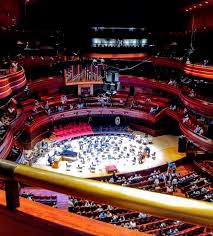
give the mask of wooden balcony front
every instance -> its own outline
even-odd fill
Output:
[[[38,203],[22,198],[20,198],[20,207],[15,211],[11,211],[6,208],[6,202],[5,195],[4,191],[0,191],[0,235],[8,236],[15,235],[23,235],[27,234],[33,236],[62,236],[60,235],[68,236],[72,235],[79,236],[89,236],[93,235],[100,236],[102,235],[107,236],[145,236],[149,234],[147,234],[126,229],[124,227],[120,227],[105,223],[85,217],[74,214],[60,210]]]

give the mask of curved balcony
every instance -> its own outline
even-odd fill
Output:
[[[189,107],[195,111],[197,111],[205,115],[209,116],[213,116],[213,103],[211,103],[198,99],[194,97],[190,97],[183,93],[183,92],[181,93],[180,94],[180,98],[183,103],[186,107]]]
[[[183,123],[179,123],[179,127],[181,131],[188,139],[199,147],[206,151],[209,151],[207,152],[213,153],[213,142],[212,140],[200,135],[195,133],[191,130],[185,125]]]
[[[9,128],[5,134],[1,142],[0,143],[0,159],[6,159],[10,152],[12,147],[13,147],[15,141],[15,137],[19,132],[23,130],[24,126],[25,126],[26,118],[25,114],[22,113],[21,115],[14,120],[11,124]]]
[[[126,108],[96,108],[90,109],[85,109],[69,111],[66,111],[62,113],[56,113],[49,116],[47,115],[40,116],[32,125],[27,127],[26,130],[30,138],[30,143],[25,144],[26,148],[30,148],[36,144],[39,140],[43,138],[42,134],[46,134],[48,129],[49,125],[54,124],[54,122],[62,119],[75,117],[78,118],[83,116],[96,115],[118,115],[146,120],[151,123],[155,123],[159,120],[164,116],[167,115],[172,118],[179,122],[180,129],[185,136],[191,141],[198,145],[202,149],[211,153],[213,152],[213,142],[212,140],[194,133],[190,128],[181,123],[181,116],[168,108],[164,109],[159,113],[155,116],[152,115],[146,112],[139,111],[135,110],[131,110]],[[45,128],[45,132],[44,129],[42,129]]]
[[[166,84],[168,83],[159,82],[154,80],[148,79],[144,77],[129,76],[127,75],[121,75],[120,77],[120,81],[122,85],[126,85],[130,86],[132,85],[137,86],[150,87],[154,89],[157,89],[165,91],[177,96],[179,96],[180,92],[180,90],[176,87]]]
[[[26,82],[25,72],[22,66],[21,69],[17,72],[9,74],[5,76],[0,76],[0,99],[4,98],[8,96],[14,91],[15,91],[20,88],[24,86],[25,85],[27,81]]]
[[[12,130],[8,130],[4,136],[2,140],[2,142],[0,142],[0,157],[1,157],[0,159],[6,159],[9,154],[14,143],[14,139],[13,134],[11,131]]]
[[[147,59],[157,65],[168,67],[171,67],[176,69],[181,70],[186,74],[193,76],[200,77],[200,78],[213,79],[213,66],[203,66],[199,64],[186,64],[180,61],[173,59],[164,57],[152,56],[147,55],[142,53],[138,53],[120,54],[109,54],[93,53],[91,54],[86,54],[85,56],[93,58],[106,58],[121,59],[142,60]]]
[[[179,96],[180,100],[184,103],[185,106],[190,108],[202,114],[209,116],[213,116],[213,104],[196,98],[187,96],[184,92],[182,92],[180,88],[170,85],[166,83],[160,82],[143,77],[129,76],[122,75],[121,77],[120,75],[120,80],[123,85],[130,85],[148,87],[155,89],[162,90],[174,95]]]
[[[63,76],[49,76],[51,77],[43,78],[42,78],[38,80],[33,81],[28,84],[30,92],[31,91],[35,91],[33,90],[39,91],[44,90],[48,90],[49,95],[52,91],[60,90],[58,89],[65,85]]]
[[[26,127],[26,131],[29,137],[30,137],[30,141],[29,143],[25,143],[25,148],[30,148],[35,145],[38,141],[42,139],[43,137],[47,132],[49,127],[57,121],[68,118],[77,118],[85,116],[96,115],[98,116],[103,115],[117,115],[141,119],[154,123],[161,118],[163,114],[163,110],[158,114],[160,115],[153,116],[152,114],[145,112],[137,110],[132,110],[125,108],[106,108],[96,107],[94,108],[90,108],[68,111],[53,114],[49,116],[47,115],[43,115],[37,118],[35,122],[31,125]]]
[[[198,146],[202,149],[208,152],[213,153],[213,140],[212,140],[201,135],[195,133],[187,126],[181,122],[181,117],[177,112],[173,111],[168,108],[165,111],[166,114],[172,118],[178,121],[179,123],[179,127],[181,131],[187,138],[189,140]]]

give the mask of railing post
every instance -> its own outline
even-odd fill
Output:
[[[4,178],[5,180],[5,186],[6,200],[7,208],[11,210],[15,210],[16,208],[20,206],[19,199],[19,188],[18,181],[17,183],[14,179],[14,172],[17,166],[17,163],[8,161],[6,160],[0,160],[0,176]]]
[[[11,180],[6,180],[5,183],[6,200],[6,204],[8,209],[13,210],[14,210],[18,207],[20,206],[19,195],[19,187],[18,182]]]

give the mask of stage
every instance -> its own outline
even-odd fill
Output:
[[[139,142],[144,135],[141,131],[138,135],[133,138],[129,136],[114,135],[104,136],[104,139],[101,135],[95,136],[87,136],[71,140],[69,143],[72,147],[74,151],[78,153],[76,160],[71,162],[64,160],[59,162],[58,168],[52,168],[48,163],[48,153],[38,159],[32,166],[38,168],[69,175],[85,178],[104,176],[108,175],[106,166],[113,165],[117,168],[119,174],[132,172],[152,168],[176,161],[184,157],[186,153],[178,153],[178,136],[166,135],[152,138],[153,144],[146,145],[151,149],[151,153],[156,152],[156,158],[148,157],[145,158],[142,164],[139,163],[138,159],[140,155],[141,148],[146,146]],[[104,140],[108,141],[110,148],[104,147],[102,152],[97,145],[97,142],[103,142],[99,140]],[[122,156],[117,150],[117,149],[121,150]],[[86,145],[89,141],[90,145]],[[94,144],[95,146],[90,146]],[[125,153],[122,151],[125,150]]]

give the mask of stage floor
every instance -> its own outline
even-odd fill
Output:
[[[156,159],[146,158],[141,165],[137,160],[134,165],[131,160],[126,158],[120,158],[117,160],[110,160],[107,162],[99,164],[95,171],[95,173],[91,173],[88,162],[81,172],[77,167],[77,164],[71,164],[71,168],[67,171],[66,165],[67,161],[60,161],[58,170],[47,165],[47,157],[40,158],[37,162],[32,165],[34,167],[51,171],[64,174],[69,175],[85,178],[104,176],[108,175],[105,169],[105,164],[114,164],[117,168],[119,174],[132,172],[151,168],[163,165],[169,162],[173,162],[177,160],[182,159],[185,155],[185,153],[178,153],[178,137],[170,135],[165,135],[157,137],[153,137],[153,144],[147,145],[151,148],[151,153],[156,152]],[[130,145],[132,148],[134,140],[130,140]],[[127,145],[126,141],[124,139],[125,145]],[[145,135],[142,132],[141,135]],[[75,142],[73,145],[77,145]],[[141,143],[136,145],[142,145]],[[76,140],[73,141],[76,142]],[[127,151],[128,153],[128,148]]]

